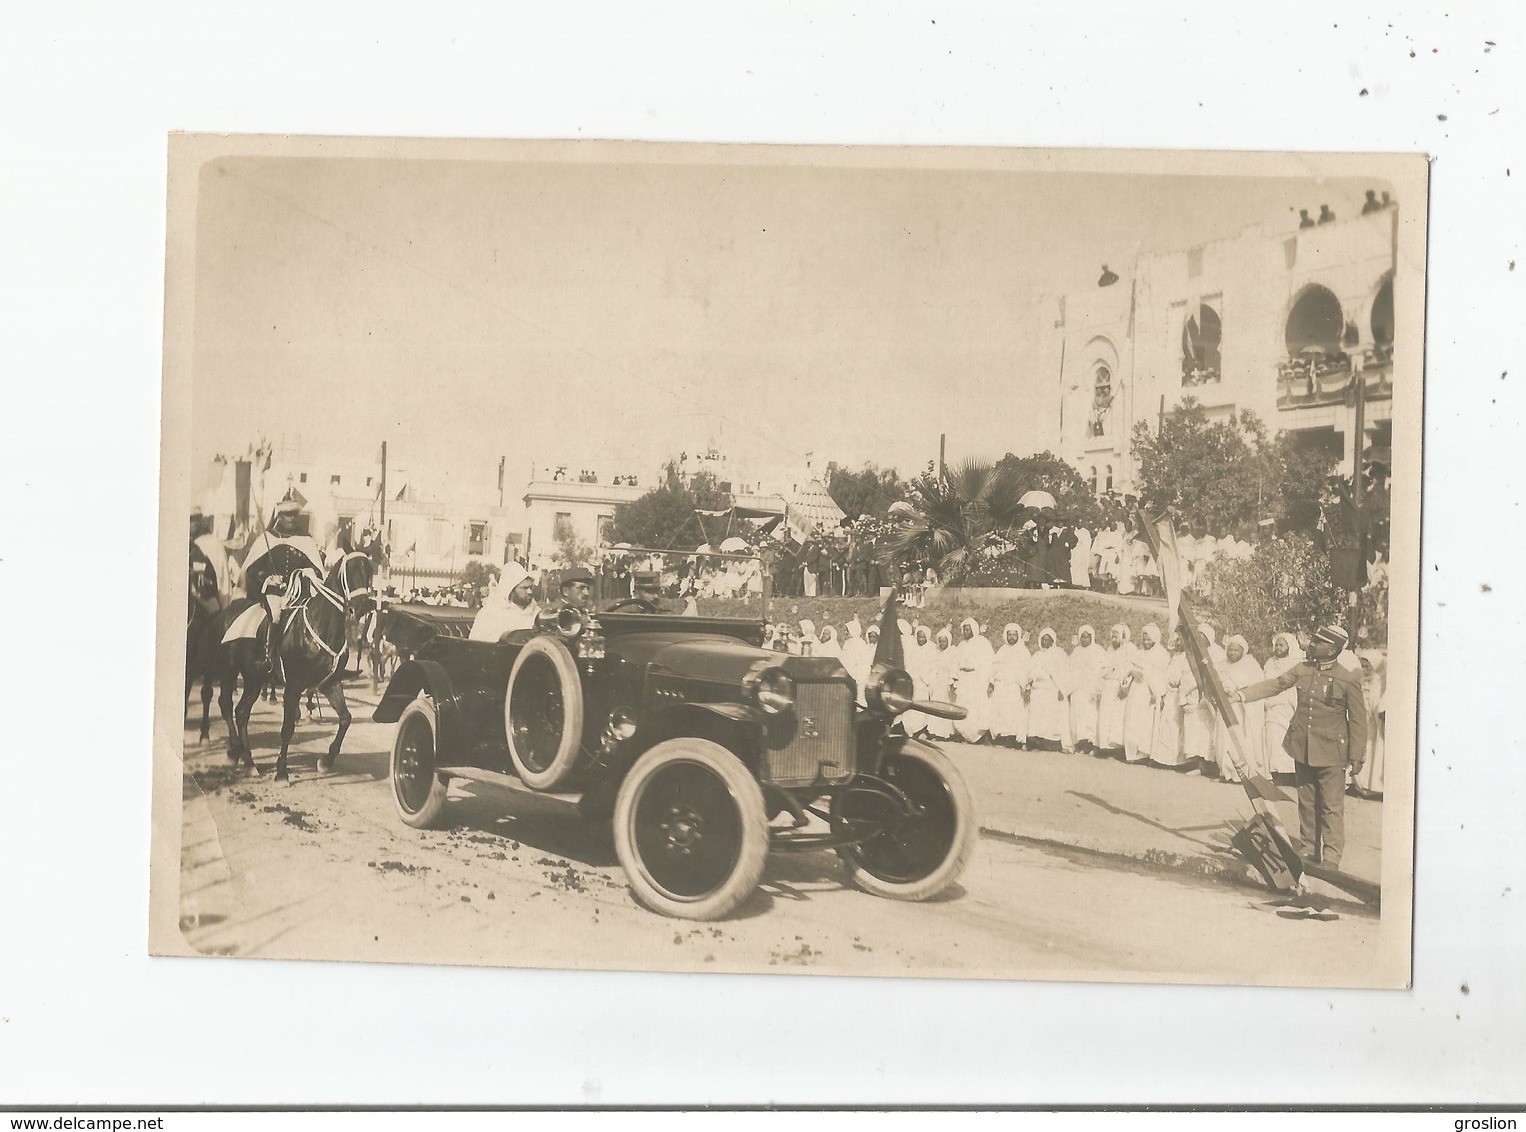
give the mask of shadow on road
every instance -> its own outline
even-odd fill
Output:
[[[1189,827],[1174,828],[1141,814],[1117,806],[1091,794],[1075,791],[1066,791],[1069,795],[1081,799],[1113,814],[1130,818],[1158,830],[1207,849],[1214,849],[1212,842],[1189,836]],[[1202,831],[1204,827],[1190,827],[1190,831]],[[1210,828],[1216,829],[1223,828],[1221,823]]]

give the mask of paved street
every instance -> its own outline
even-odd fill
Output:
[[[772,856],[759,891],[732,919],[711,925],[662,918],[638,907],[626,889],[607,825],[591,825],[555,801],[460,782],[452,785],[448,830],[416,832],[395,819],[386,774],[393,727],[369,723],[369,697],[351,697],[357,718],[335,774],[317,776],[313,760],[333,733],[323,721],[299,727],[289,785],[269,778],[279,721],[272,707],[259,708],[250,730],[265,778],[237,778],[228,771],[220,723],[204,748],[188,729],[181,910],[185,937],[202,952],[254,956],[673,970],[779,970],[872,975],[1014,975],[1227,981],[1363,983],[1381,929],[1378,916],[1350,903],[1331,922],[1283,918],[1272,893],[1202,875],[1150,855],[1150,842],[1175,838],[1187,856],[1213,855],[1209,832],[1190,813],[1218,813],[1218,822],[1249,809],[1239,788],[1073,756],[1039,755],[951,744],[947,749],[969,777],[983,831],[961,886],[944,899],[921,905],[889,902],[848,889],[832,853]]]

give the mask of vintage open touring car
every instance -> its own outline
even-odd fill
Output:
[[[834,849],[857,888],[892,899],[925,900],[953,886],[972,851],[977,828],[969,793],[956,767],[936,748],[903,735],[895,720],[908,709],[959,719],[965,711],[952,704],[916,702],[902,660],[894,594],[885,605],[879,649],[861,708],[853,679],[835,658],[787,655],[764,648],[761,620],[667,615],[643,599],[627,599],[596,615],[567,606],[543,613],[536,626],[491,643],[467,640],[465,612],[394,611],[389,632],[413,655],[394,675],[372,718],[397,725],[390,774],[396,811],[404,823],[422,829],[440,820],[451,777],[559,797],[590,820],[612,820],[615,849],[635,897],[652,911],[704,921],[728,915],[757,887],[769,851]]]

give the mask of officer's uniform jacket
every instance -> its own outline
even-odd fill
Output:
[[[1240,691],[1245,702],[1267,698],[1293,687],[1297,687],[1297,705],[1284,739],[1283,747],[1293,759],[1313,767],[1343,766],[1351,761],[1364,758],[1367,744],[1367,713],[1361,676],[1333,662],[1320,665],[1306,659],[1279,676],[1250,685]]]

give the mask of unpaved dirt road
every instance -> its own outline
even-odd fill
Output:
[[[1265,978],[1280,982],[1325,978],[1332,969],[1357,969],[1376,942],[1377,919],[1348,915],[1329,923],[1278,918],[1266,893],[1041,851],[1031,846],[982,837],[960,886],[940,900],[918,905],[882,900],[847,888],[834,854],[772,855],[757,893],[730,919],[710,925],[663,918],[636,905],[625,885],[607,824],[592,824],[556,801],[458,781],[452,785],[445,830],[419,832],[403,826],[394,814],[387,774],[393,726],[370,723],[371,698],[351,692],[356,719],[334,773],[317,775],[314,760],[332,737],[332,721],[302,721],[293,750],[289,784],[271,780],[279,721],[273,706],[258,707],[250,732],[264,778],[241,777],[230,771],[220,723],[204,747],[187,728],[180,910],[184,937],[198,952],[239,956],[650,970],[797,971],[869,975],[1006,975],[1244,981],[1257,956],[1268,956]]]

